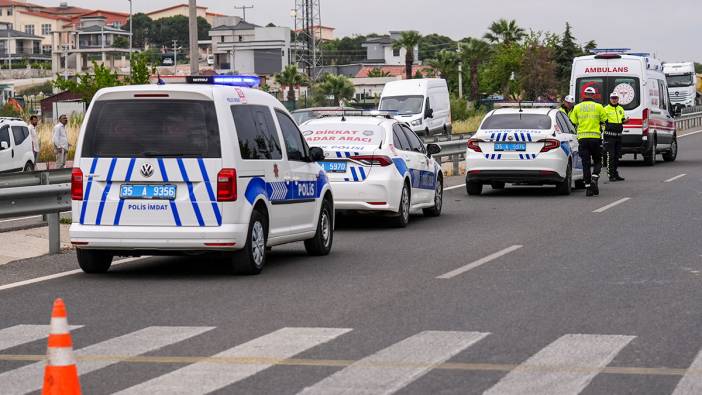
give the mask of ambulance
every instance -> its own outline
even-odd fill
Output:
[[[644,53],[630,53],[628,49],[602,49],[593,51],[593,55],[574,58],[570,86],[570,94],[576,98],[576,103],[580,103],[585,98],[584,90],[592,86],[597,92],[595,100],[606,106],[611,92],[616,92],[629,120],[625,125],[622,138],[622,149],[624,154],[642,155],[645,165],[652,166],[656,163],[656,156],[660,154],[664,161],[675,161],[678,151],[676,131],[672,107],[669,99],[667,82],[663,70],[663,63],[650,54]]]

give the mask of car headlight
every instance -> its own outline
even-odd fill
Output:
[[[413,126],[420,126],[422,123],[422,119],[418,119],[411,122],[412,127]]]

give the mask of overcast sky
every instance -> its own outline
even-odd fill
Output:
[[[457,39],[467,36],[482,36],[491,22],[499,18],[516,19],[521,26],[527,29],[562,32],[566,21],[572,23],[576,37],[580,43],[595,39],[600,47],[626,47],[641,51],[654,52],[667,61],[702,60],[702,0],[677,0],[673,2],[647,0],[400,0],[321,0],[322,23],[337,28],[337,36],[375,32],[382,33],[391,30],[419,30],[422,34],[439,33]],[[208,6],[214,12],[239,15],[241,11],[234,11],[234,5],[255,5],[254,9],[247,11],[247,20],[259,24],[272,23],[291,26],[290,10],[294,7],[295,0],[198,0],[198,5]],[[70,5],[128,11],[128,0],[68,0]],[[188,0],[133,0],[135,12],[151,10],[185,2]],[[33,0],[49,6],[59,1]]]

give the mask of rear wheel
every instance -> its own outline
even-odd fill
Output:
[[[649,149],[647,153],[643,154],[643,160],[645,165],[648,166],[654,166],[656,162],[656,141],[654,140]]]
[[[35,168],[33,163],[31,162],[27,162],[24,167],[23,170],[23,172],[33,172]]]
[[[423,209],[424,215],[430,217],[437,217],[441,215],[442,208],[443,202],[443,181],[440,177],[437,181],[437,184],[435,189],[434,206],[432,207]]]
[[[396,217],[392,218],[394,219],[393,225],[396,227],[402,228],[406,227],[409,221],[410,207],[410,194],[409,187],[406,182],[403,187],[399,208]]]
[[[664,161],[669,162],[675,161],[677,156],[678,151],[677,140],[678,139],[674,138],[671,144],[671,149],[662,155]]]
[[[252,214],[247,235],[247,239],[243,250],[239,251],[234,254],[234,268],[237,273],[248,275],[256,275],[261,273],[266,262],[267,221],[264,215],[256,209]]]
[[[79,265],[83,272],[93,274],[106,273],[110,267],[114,256],[108,252],[96,250],[90,250],[78,249],[76,253]]]
[[[333,241],[333,211],[332,206],[326,198],[323,202],[319,217],[317,229],[314,238],[305,241],[304,244],[306,250],[309,255],[316,256],[324,256],[329,254],[331,250]]]
[[[468,195],[475,196],[479,196],[482,192],[483,186],[481,183],[473,182],[466,182],[466,187]]]
[[[567,167],[565,179],[560,183],[556,184],[556,193],[560,195],[570,195],[572,190],[572,165],[569,163]]]

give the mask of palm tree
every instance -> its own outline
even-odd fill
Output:
[[[416,31],[406,31],[401,33],[400,37],[393,44],[393,49],[397,49],[396,50],[404,48],[406,50],[405,63],[405,69],[406,79],[412,79],[412,68],[414,61],[414,57],[415,49],[419,44],[421,40],[422,36]]]
[[[429,66],[436,70],[443,79],[448,79],[451,74],[455,72],[458,62],[458,58],[456,52],[444,49],[436,53],[436,58],[428,61]]]
[[[343,100],[347,101],[354,97],[355,90],[354,86],[350,79],[342,75],[329,74],[325,74],[320,83],[317,84],[315,91],[324,96],[333,96],[333,106],[339,106],[342,99]]]
[[[471,99],[475,101],[479,100],[479,86],[478,73],[480,65],[488,60],[490,55],[491,47],[488,43],[482,40],[470,37],[462,41],[461,46],[461,55],[465,63],[469,66],[471,86]]]
[[[489,30],[484,36],[485,39],[492,43],[510,44],[519,42],[526,37],[526,33],[524,29],[518,26],[516,20],[507,20],[502,18],[492,23],[488,29]]]
[[[382,70],[380,67],[375,67],[368,72],[368,78],[386,77],[390,76],[390,72]]]
[[[275,75],[275,79],[278,84],[285,88],[286,87],[288,88],[287,97],[288,102],[294,103],[296,99],[294,88],[299,86],[305,84],[307,78],[301,73],[300,73],[296,65],[292,64],[285,67],[280,73]]]

